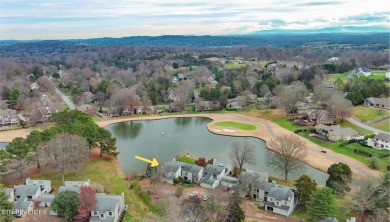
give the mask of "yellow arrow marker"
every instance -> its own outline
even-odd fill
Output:
[[[159,164],[156,158],[154,158],[151,160],[138,156],[135,156],[135,158],[140,160],[143,161],[150,163],[151,163],[151,167],[154,167],[159,165]]]

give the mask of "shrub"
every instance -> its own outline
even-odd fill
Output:
[[[369,167],[373,169],[378,169],[378,161],[376,157],[372,157],[371,159],[370,157]]]

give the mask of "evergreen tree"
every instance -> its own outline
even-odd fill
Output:
[[[337,208],[336,198],[335,197],[332,193],[332,189],[327,187],[324,187],[312,193],[310,197],[309,201],[306,202],[307,212],[307,216],[308,214],[309,221],[318,221],[325,218],[330,217],[335,217]]]
[[[229,199],[229,202],[227,208],[226,207],[227,213],[227,217],[225,221],[226,222],[237,222],[244,221],[245,219],[245,213],[240,206],[240,204],[242,201],[240,197],[239,196],[239,192],[237,191],[233,193]]]
[[[328,169],[327,173],[329,174],[329,178],[326,182],[326,186],[332,188],[334,194],[338,196],[343,196],[346,190],[347,191],[351,191],[350,184],[352,181],[352,172],[349,166],[346,164],[340,162],[340,163],[336,164],[332,164]]]
[[[296,182],[295,185],[297,187],[296,196],[298,199],[300,204],[305,206],[306,203],[309,199],[311,194],[316,190],[317,184],[315,181],[308,176],[306,175],[302,175],[299,179],[294,182]]]
[[[11,107],[14,107],[16,105],[20,95],[20,93],[18,89],[19,88],[14,87],[11,89],[10,96],[10,103]]]
[[[56,195],[56,196],[51,206],[52,209],[57,213],[59,217],[63,217],[69,221],[70,221],[75,217],[78,215],[79,197],[79,195],[75,192],[66,190]]]
[[[8,201],[8,198],[5,193],[5,190],[1,184],[0,185],[0,209],[5,211],[14,209],[13,208],[13,204],[12,203]],[[0,221],[7,222],[12,222],[14,219],[13,215],[10,213],[1,213],[0,211]]]

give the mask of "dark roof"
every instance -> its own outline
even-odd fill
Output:
[[[220,166],[208,164],[205,168],[204,170],[204,174],[206,175],[210,175],[210,174],[214,175],[218,175],[222,173],[224,170],[224,168]]]
[[[23,195],[27,196],[31,196],[37,193],[37,192],[40,188],[40,186],[38,185],[18,185],[20,186],[16,186],[16,188],[15,195],[18,196],[23,196]]]
[[[264,172],[259,173],[255,172],[243,172],[239,175],[238,180],[242,183],[247,183],[252,185],[252,187],[257,188],[255,189],[263,188],[267,182],[268,180],[268,173]]]
[[[373,104],[378,105],[384,105],[385,107],[389,107],[390,105],[390,100],[386,98],[380,98],[370,97],[365,99],[367,100],[365,101],[368,101]]]
[[[389,142],[390,142],[390,134],[384,133],[379,133],[373,138],[375,139],[384,141]]]

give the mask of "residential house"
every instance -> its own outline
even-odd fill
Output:
[[[93,103],[95,96],[93,93],[89,92],[83,92],[82,95],[83,102],[87,104]]]
[[[36,201],[41,194],[41,187],[38,185],[19,185],[14,187],[15,191],[14,208],[18,211],[18,215],[21,216],[26,215],[22,212],[24,212],[33,210],[34,206],[33,201]]]
[[[349,128],[340,128],[342,127],[335,129],[329,132],[328,135],[328,140],[332,141],[349,140],[353,139],[354,137],[358,137],[359,135],[359,133],[353,129],[348,127]]]
[[[268,173],[264,172],[243,172],[239,175],[238,180],[238,187],[242,196],[242,197],[249,196],[257,201],[265,201],[267,192],[266,188],[269,182],[268,181],[269,177]],[[269,188],[272,184],[276,183],[272,183],[268,186]]]
[[[183,105],[185,104],[179,103],[170,103],[170,104],[165,106],[165,111],[170,112],[180,112],[184,111],[185,106]]]
[[[224,175],[225,170],[224,167],[222,167],[215,165],[208,164],[204,169],[203,177],[200,182],[200,186],[203,187],[211,189],[213,189],[219,185],[221,179]]]
[[[51,100],[48,96],[47,94],[42,94],[40,97],[40,102],[42,106],[50,106],[52,105],[52,101]]]
[[[5,188],[5,196],[6,196],[8,201],[11,203],[13,203],[15,199],[15,196],[14,189],[10,188]]]
[[[220,109],[220,102],[218,101],[199,101],[199,102],[195,104],[195,111],[199,112],[204,111],[215,111]]]
[[[389,109],[390,105],[390,100],[386,98],[379,98],[369,97],[364,100],[364,106],[371,106],[381,108],[385,108]]]
[[[117,110],[115,109],[110,109],[108,112],[108,116],[113,117],[119,117],[119,114]]]
[[[224,169],[224,174],[227,175],[231,176],[232,175],[234,170],[234,166],[233,165],[219,162],[218,163],[216,159],[213,159],[213,165],[218,165],[216,166],[223,167]]]
[[[321,88],[327,89],[334,90],[336,87],[334,83],[335,82],[327,81],[323,81],[320,85]]]
[[[223,186],[231,188],[235,186],[237,184],[238,180],[237,178],[229,176],[223,176],[220,181],[220,184]]]
[[[297,114],[308,115],[310,112],[318,110],[317,109],[317,108],[304,102],[298,101],[295,105],[295,107]]]
[[[89,179],[85,181],[65,181],[64,185],[66,186],[77,187],[86,186],[90,186],[91,182],[90,184],[90,179]]]
[[[92,117],[93,115],[94,117],[97,113],[97,109],[95,105],[88,104],[85,104],[78,106],[77,109],[78,110],[87,114]]]
[[[38,185],[40,186],[41,192],[42,194],[46,194],[50,193],[52,189],[51,188],[51,181],[49,180],[33,180],[29,178],[27,178],[25,184],[28,185]]]
[[[330,58],[326,61],[332,62],[339,61],[339,58],[337,57],[332,57]]]
[[[39,87],[37,83],[35,82],[31,84],[30,87],[31,90],[35,90],[39,89]]]
[[[390,150],[390,134],[384,133],[378,133],[371,139],[372,138],[368,138],[367,143],[367,145],[372,147],[384,149]]]
[[[180,100],[179,95],[178,97],[175,93],[171,92],[170,92],[168,96],[168,99],[172,101],[173,102],[178,102]]]
[[[277,185],[279,186],[272,187],[269,192],[267,196],[267,200],[265,202],[265,210],[270,211],[281,215],[288,216],[291,214],[295,207],[297,203],[295,200],[294,195],[294,191],[291,189],[287,187],[281,186]]]
[[[314,128],[317,132],[317,133],[325,135],[327,135],[330,131],[340,128],[340,126],[338,125],[334,125],[328,126],[323,124],[319,124],[314,127]]]
[[[42,119],[42,121],[46,121],[51,117],[53,113],[57,113],[58,112],[54,107],[50,106],[41,106],[40,108],[39,106],[39,111],[41,115]]]
[[[19,122],[17,118],[16,110],[8,109],[2,110],[4,109],[0,109],[0,126],[4,126],[9,125],[18,124]]]
[[[228,105],[227,103],[226,109],[233,110],[239,110],[243,108],[242,105],[241,107],[238,101],[231,101]]]
[[[351,70],[351,75],[354,76],[364,76],[366,77],[371,75],[371,70],[369,68],[361,66],[357,67],[354,67],[352,71]]]
[[[181,162],[177,162],[181,165],[181,177],[185,180],[189,181],[193,183],[198,183],[201,181],[202,175],[203,177],[204,168],[200,166],[189,164]]]
[[[174,184],[174,179],[179,177],[180,175],[181,177],[181,171],[182,171],[180,163],[175,161],[171,161],[173,162],[168,162],[164,163],[162,171],[163,171],[163,175],[162,180],[168,183],[173,184]]]
[[[38,206],[43,207],[50,207],[55,198],[55,195],[53,194],[42,194],[38,197],[37,201],[39,202]]]
[[[122,220],[122,218],[126,211],[128,206],[124,204],[124,193],[121,193],[121,195],[110,195],[103,193],[97,193],[96,196],[96,204],[95,209],[91,211],[91,216],[89,221],[92,222],[117,222]]]
[[[248,105],[247,100],[248,99],[244,96],[237,96],[236,98],[227,100],[228,102],[227,107],[246,107]]]
[[[314,110],[309,112],[308,118],[310,121],[314,121],[317,124],[334,124],[335,122],[333,115],[328,111],[326,110]]]

